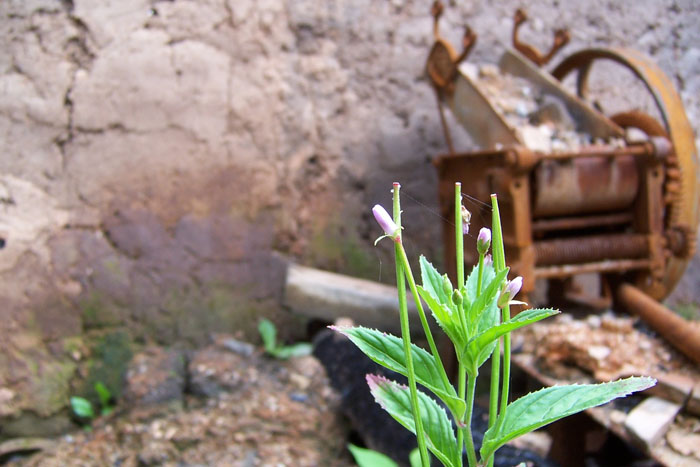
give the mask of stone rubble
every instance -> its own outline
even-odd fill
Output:
[[[609,145],[615,147],[622,147],[626,144],[622,138],[612,138],[606,141],[601,139],[594,138],[588,133],[577,131],[576,124],[563,103],[552,95],[543,92],[526,79],[501,72],[497,66],[492,64],[483,64],[463,63],[460,68],[490,103],[497,112],[516,133],[517,138],[529,149],[545,153],[568,152],[575,152],[587,145]]]
[[[59,466],[70,465],[93,466],[112,465],[131,466],[154,465],[306,466],[349,467],[353,465],[345,446],[348,432],[339,410],[339,396],[331,387],[321,364],[311,356],[283,361],[271,359],[257,351],[245,357],[226,348],[232,337],[217,336],[214,344],[193,352],[188,365],[188,384],[178,375],[180,391],[172,390],[174,379],[167,377],[168,373],[182,371],[183,362],[178,352],[151,347],[136,355],[129,372],[126,393],[142,397],[119,405],[113,415],[95,420],[91,431],[76,431],[53,442],[31,444],[45,450],[33,456],[12,458],[7,464],[13,466]],[[151,380],[143,378],[144,373],[155,375]]]

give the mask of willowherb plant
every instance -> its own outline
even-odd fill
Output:
[[[444,466],[461,467],[465,449],[469,466],[492,465],[495,452],[508,441],[562,418],[653,386],[656,381],[648,377],[634,377],[607,383],[547,387],[509,403],[510,357],[510,332],[560,312],[550,308],[527,309],[510,318],[510,304],[525,304],[514,299],[522,285],[522,277],[506,280],[509,270],[506,266],[497,195],[492,195],[492,230],[484,228],[478,233],[476,245],[480,260],[468,276],[464,277],[463,239],[469,228],[469,214],[461,202],[461,184],[455,184],[455,230],[457,270],[457,285],[453,285],[446,274],[441,275],[424,256],[420,257],[422,285],[416,284],[403,246],[399,192],[400,184],[393,183],[393,219],[379,204],[373,208],[373,214],[385,233],[394,243],[402,338],[364,327],[332,328],[346,336],[376,363],[407,377],[408,387],[377,375],[367,375],[368,387],[378,403],[396,420],[416,435],[422,466],[430,466],[429,450]],[[471,424],[476,382],[480,367],[490,358],[492,367],[489,412],[489,427],[484,436],[478,460],[472,437]],[[453,344],[458,363],[457,388],[452,385],[442,363],[420,299],[426,303],[434,318]],[[406,298],[406,283],[412,293],[429,349],[425,350],[411,343]],[[440,405],[418,385],[442,401]],[[493,262],[487,254],[491,246]]]

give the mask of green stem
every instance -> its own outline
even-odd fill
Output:
[[[488,427],[491,428],[496,422],[498,414],[499,379],[500,377],[500,340],[498,340],[491,358],[491,377],[490,386],[489,409],[489,414]],[[494,459],[492,455],[488,461],[488,467],[493,467]]]
[[[468,377],[467,400],[466,399],[467,407],[467,411],[465,415],[465,422],[467,434],[466,439],[466,447],[468,460],[470,467],[474,467],[477,466],[477,460],[474,446],[473,437],[471,426],[476,384],[477,372],[475,367]]]
[[[428,454],[422,421],[419,409],[415,374],[412,359],[409,323],[405,282],[404,275],[405,275],[404,268],[400,259],[403,249],[401,239],[400,229],[399,234],[395,242],[395,255],[397,286],[400,315],[400,319],[406,363],[409,387],[416,434],[421,459],[422,467],[430,467],[430,459]],[[397,183],[393,183],[393,203],[394,221],[399,228],[401,225],[401,216],[399,192],[401,186]]]
[[[506,268],[505,259],[505,255],[499,209],[496,195],[492,195],[493,223],[493,230],[494,236],[500,240],[494,243],[494,263],[496,272],[498,273]],[[510,372],[511,360],[511,337],[509,332],[503,335],[503,375],[501,393],[500,410],[503,414],[507,407],[509,395]],[[510,319],[510,307],[507,305],[502,308],[502,323]]]
[[[443,365],[428,323],[421,301],[408,259],[404,248],[401,243],[395,243],[398,245],[397,252],[400,256],[405,276],[408,281],[411,292],[418,311],[420,320],[431,352],[436,362],[442,380],[446,387],[451,384]]]
[[[455,182],[455,197],[454,201],[455,209],[455,240],[457,280],[456,289],[461,291],[464,285],[464,264],[463,227],[463,222],[461,206],[462,206],[461,197],[461,183]],[[460,360],[458,366],[458,396],[463,400],[465,399],[466,385],[466,368]],[[463,333],[467,333],[467,326],[465,314],[463,308],[460,303],[459,308],[459,316],[463,329]],[[464,428],[459,428],[457,434],[457,446],[461,452],[464,442]],[[467,411],[471,410],[468,406]],[[470,465],[475,465],[471,463],[469,458]]]
[[[461,290],[464,286],[464,267],[463,226],[463,222],[461,206],[462,206],[461,199],[461,183],[457,182],[455,184],[455,228],[456,234],[455,238],[456,242],[456,252],[457,290]]]
[[[492,250],[495,272],[497,274],[505,268],[505,258],[500,217],[496,194],[491,194],[492,206]],[[500,375],[501,347],[499,338],[496,344],[492,357],[490,394],[489,405],[489,429],[494,425],[498,419]],[[510,376],[505,373],[506,364],[504,355],[504,387],[501,392],[509,387],[505,381]],[[494,463],[494,455],[488,459],[488,466],[492,467]],[[510,341],[508,337],[508,349],[510,349]],[[510,365],[509,354],[508,359],[508,371]],[[500,400],[504,399],[502,392]],[[507,402],[507,393],[504,398]],[[505,406],[502,406],[502,410],[505,410]]]
[[[479,254],[478,271],[477,291],[476,295],[477,297],[481,295],[482,286],[483,278],[483,274],[484,260],[485,254]]]
[[[458,421],[457,444],[460,453],[464,444],[464,432],[467,426],[468,427],[470,422],[466,418],[471,411],[471,408],[467,405],[466,411],[464,415],[465,419]],[[460,399],[465,400],[466,386],[466,368],[460,361],[458,369],[458,395]],[[470,466],[475,465],[471,463],[471,458],[470,461]]]

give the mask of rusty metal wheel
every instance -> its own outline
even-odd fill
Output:
[[[662,121],[657,120],[644,112],[634,110],[613,115],[611,119],[622,128],[637,128],[649,136],[663,136],[669,139],[673,146],[673,154],[665,162],[664,199],[665,206],[664,237],[667,260],[661,285],[644,291],[658,300],[662,299],[670,293],[683,274],[694,252],[700,209],[698,184],[699,174],[698,159],[693,130],[685,113],[682,102],[672,83],[659,67],[643,55],[635,51],[619,49],[584,49],[566,58],[551,72],[560,82],[573,72],[577,73],[576,84],[578,95],[585,100],[589,96],[588,83],[593,63],[602,60],[610,60],[628,69],[642,82],[653,99]]]

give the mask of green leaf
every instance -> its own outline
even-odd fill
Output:
[[[634,392],[644,390],[656,384],[656,380],[648,377],[633,377],[613,382],[590,385],[574,385],[549,387],[527,395],[509,404],[504,415],[499,416],[497,423],[486,432],[481,450],[482,459],[487,460],[501,446],[507,442],[523,434],[530,432],[550,423],[565,417],[608,402],[616,398],[622,397]]]
[[[434,400],[418,390],[418,400],[420,416],[424,428],[427,448],[447,467],[461,467],[461,449],[458,449],[454,432],[450,421],[443,408],[438,405]],[[412,413],[410,393],[408,388],[397,383],[376,375],[367,375],[367,380],[371,391],[376,400],[389,414],[406,428],[415,434],[415,422]]]
[[[260,334],[263,341],[264,346],[265,350],[269,353],[273,353],[276,346],[276,328],[274,324],[270,321],[266,319],[261,319],[259,323],[258,328]]]
[[[469,297],[473,300],[477,296],[478,274],[478,265],[473,267],[471,272],[468,276],[466,282],[466,287]],[[495,276],[495,271],[492,265],[484,265],[482,276],[482,292],[488,284],[490,284]]]
[[[454,305],[451,298],[452,295],[453,287],[446,274],[442,276],[427,259],[421,255],[420,258],[420,263],[422,283],[423,289],[437,300],[437,302],[448,307],[449,309],[454,311]],[[444,287],[445,283],[449,283],[449,291],[445,291]]]
[[[79,417],[93,419],[95,415],[92,405],[87,399],[80,397],[75,396],[70,398],[71,407],[74,413]]]
[[[375,362],[391,370],[406,376],[408,374],[405,362],[405,354],[402,339],[392,335],[376,330],[362,327],[342,328],[330,327],[336,331],[346,336],[364,353]],[[453,386],[445,384],[434,357],[426,351],[415,345],[411,344],[411,353],[417,382],[431,391],[445,403],[457,419],[461,419],[466,409],[466,403],[459,398]]]
[[[281,359],[286,359],[300,357],[310,355],[312,351],[312,345],[309,343],[298,343],[293,345],[287,346],[283,346],[277,347],[270,352],[269,353],[275,357]]]
[[[467,352],[480,366],[488,357],[490,353],[484,358],[483,354],[483,350],[503,335],[519,328],[559,313],[559,310],[551,309],[529,309],[523,311],[510,320],[490,328],[471,339],[467,345]]]
[[[478,321],[482,312],[496,300],[508,273],[508,268],[496,274],[490,282],[482,287],[482,293],[472,301],[466,316],[470,327],[470,337],[472,337],[476,330],[476,324]]]
[[[410,452],[409,457],[409,461],[410,467],[422,467],[422,461],[420,456],[420,452],[418,448],[415,448]]]
[[[94,388],[98,396],[100,403],[103,408],[110,406],[112,395],[110,390],[100,381],[94,384]]]
[[[417,286],[417,290],[431,311],[436,321],[453,342],[459,345],[464,344],[464,339],[460,330],[459,317],[446,305],[442,304],[429,292],[421,286]]]
[[[348,448],[352,454],[356,462],[359,467],[398,467],[398,464],[387,456],[371,449],[362,448],[352,444],[348,444]]]

